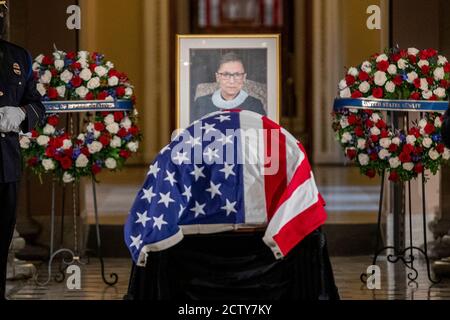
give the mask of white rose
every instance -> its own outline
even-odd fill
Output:
[[[429,122],[425,119],[421,119],[418,124],[420,128],[425,128],[425,127],[428,123]]]
[[[361,68],[364,72],[369,73],[370,73],[372,69],[371,67],[372,67],[370,62],[366,61],[364,61],[361,66]]]
[[[351,96],[351,92],[349,88],[347,88],[345,89],[340,91],[340,97],[343,98],[350,98]]]
[[[69,183],[74,181],[75,180],[73,176],[67,172],[64,172],[63,177],[63,182],[65,183]]]
[[[352,113],[358,113],[359,111],[360,110],[353,108],[349,108],[351,109],[347,109]],[[133,110],[133,111],[135,115],[136,117],[138,113],[136,109]]]
[[[115,122],[114,117],[112,114],[107,115],[104,119],[104,123],[107,125],[111,124]]]
[[[57,59],[59,60],[55,60],[54,63],[55,68],[59,71],[61,71],[64,67],[64,60]]]
[[[439,55],[438,58],[438,65],[443,65],[447,63],[448,61],[446,57]]]
[[[392,142],[390,138],[383,138],[381,139],[380,140],[380,144],[382,147],[388,149]]]
[[[445,160],[449,160],[450,158],[450,150],[447,148],[445,148],[444,151],[443,155],[442,155],[444,159]]]
[[[440,118],[441,117],[437,117],[435,120],[434,124],[436,128],[440,128],[442,126],[442,122]]]
[[[427,100],[432,97],[433,93],[429,90],[426,90],[422,92],[422,97]]]
[[[31,141],[30,140],[27,136],[21,136],[19,143],[20,141],[20,147],[23,149],[28,149],[30,146]]]
[[[89,52],[87,51],[80,51],[78,52],[78,56],[80,59],[84,59],[84,60],[88,59],[89,56]]]
[[[139,146],[138,142],[130,142],[127,144],[127,148],[132,152],[136,152]]]
[[[391,155],[388,150],[384,149],[382,149],[378,154],[379,158],[381,159],[385,159]]]
[[[390,167],[394,169],[400,166],[401,163],[398,157],[393,157],[395,158],[390,158],[389,161]]]
[[[131,124],[132,126],[131,120],[127,117],[126,117],[122,119],[121,123],[121,127],[122,127],[128,130],[128,129],[131,128]]]
[[[342,117],[340,120],[340,124],[343,129],[349,126],[348,120],[347,117]]]
[[[98,77],[94,77],[89,80],[87,84],[87,88],[93,90],[91,89],[95,89],[99,87],[100,85],[100,79]]]
[[[374,112],[370,118],[371,121],[375,123],[376,123],[381,119],[379,115],[380,114],[375,113]]]
[[[341,139],[341,143],[347,143],[351,141],[352,141],[352,136],[349,132],[345,132],[345,134],[344,132]]]
[[[84,99],[88,93],[90,91],[86,88],[87,87],[82,86],[78,87],[75,91],[78,96],[82,99]]]
[[[114,68],[114,64],[110,61],[108,61],[107,60],[106,65],[109,69],[113,69]]]
[[[111,158],[107,158],[105,161],[105,166],[109,169],[115,169],[117,167],[117,163],[115,159]]]
[[[130,87],[126,87],[125,92],[125,96],[132,96],[133,94],[133,89]]]
[[[339,89],[342,90],[346,88],[347,87],[347,83],[345,79],[342,79],[339,83]]]
[[[115,123],[112,123],[106,126],[106,128],[111,134],[115,134],[119,131],[119,127],[118,123],[114,122]]]
[[[113,148],[119,148],[121,146],[122,142],[122,141],[118,136],[114,136],[112,140],[110,142],[110,146]]]
[[[357,77],[359,73],[357,69],[355,67],[351,67],[348,71],[347,73],[350,75],[351,75],[355,77]]]
[[[42,165],[46,171],[54,170],[55,168],[55,167],[54,163],[52,159],[43,159],[42,161]]]
[[[416,137],[413,135],[408,135],[406,138],[406,142],[409,144],[414,145],[414,144],[416,141]]]
[[[366,147],[366,140],[364,139],[358,139],[357,144],[357,148],[361,150],[364,150]]]
[[[427,90],[428,90],[428,83],[427,79],[423,78],[421,78],[420,81],[420,89],[424,91]]]
[[[398,146],[399,146],[401,142],[400,138],[396,137],[395,136],[392,140],[392,143]]]
[[[419,50],[413,47],[412,48],[408,48],[407,53],[408,51],[408,55],[412,55],[416,56],[419,52]]]
[[[429,62],[426,60],[421,60],[418,62],[418,66],[421,68],[424,66],[429,66]]]
[[[402,167],[407,171],[411,171],[414,167],[414,163],[410,162],[406,163],[403,163]]]
[[[66,87],[64,86],[60,86],[56,87],[56,89],[58,93],[59,97],[65,97]]]
[[[108,85],[111,86],[117,86],[119,84],[119,80],[117,76],[113,76],[109,78],[108,81]]]
[[[403,70],[406,69],[407,65],[408,65],[407,61],[403,59],[399,59],[397,63],[399,69]]]
[[[76,61],[80,64],[80,65],[82,69],[85,69],[89,67],[87,60],[83,59],[80,59]]]
[[[386,73],[381,71],[377,71],[374,76],[374,80],[375,84],[379,86],[383,86],[386,82],[387,80]]]
[[[42,54],[38,55],[35,59],[35,61],[39,63],[40,64],[42,63],[44,56],[45,55]]]
[[[411,72],[407,74],[408,80],[406,80],[410,83],[413,83],[415,79],[419,78],[418,77],[418,74],[414,71],[412,72]]]
[[[106,101],[114,101],[114,98],[110,95],[106,97],[105,100]]]
[[[48,144],[49,140],[50,140],[48,136],[44,135],[40,135],[37,139],[36,142],[37,140],[38,145],[42,146],[46,146]]]
[[[445,72],[443,67],[439,67],[435,69],[433,73],[435,80],[439,81],[443,79],[444,79],[445,75]]]
[[[88,81],[90,80],[92,76],[92,72],[88,68],[84,68],[80,73],[79,75],[81,79],[85,80],[83,81]]]
[[[385,86],[386,91],[392,93],[395,91],[396,87],[396,86],[392,81],[388,81]]]
[[[438,151],[433,148],[428,152],[429,157],[433,160],[434,160],[438,159],[440,155]]]
[[[68,139],[64,139],[63,142],[63,144],[62,149],[66,150],[72,147],[72,141]]]
[[[423,139],[422,143],[425,148],[430,148],[433,142],[431,138],[427,137]]]
[[[75,162],[75,166],[78,168],[83,168],[87,166],[89,161],[89,160],[84,154],[80,154],[76,160]]]
[[[362,153],[358,155],[358,159],[359,163],[363,166],[365,166],[369,163],[369,159],[370,159],[368,155],[366,154]]]
[[[93,141],[92,143],[88,145],[88,149],[91,154],[97,153],[97,152],[101,151],[102,147],[103,147],[101,143],[97,141]]]
[[[35,61],[32,65],[32,70],[36,72],[37,71],[40,69],[40,64],[36,62]]]
[[[359,88],[359,91],[363,93],[367,93],[370,89],[370,84],[366,81],[365,81],[360,84],[358,90]]]
[[[37,83],[36,88],[38,92],[39,92],[41,96],[44,96],[45,95],[47,91],[45,87],[42,83]]]
[[[379,135],[381,133],[379,129],[380,128],[378,128],[375,126],[370,129],[371,135]]]
[[[86,128],[87,131],[90,132],[94,132],[95,130],[94,124],[93,123],[89,123]]]
[[[41,74],[40,81],[41,83],[45,84],[49,84],[52,78],[52,75],[50,71],[48,70],[46,70],[42,76]]]
[[[66,70],[61,73],[60,78],[63,82],[67,83],[71,82],[70,81],[73,77],[73,73],[68,70]]]
[[[77,138],[79,140],[83,142],[85,141],[85,134],[80,133]]]
[[[96,74],[100,77],[102,77],[108,73],[106,72],[108,72],[106,68],[102,66],[97,66],[94,70]]]
[[[387,70],[390,75],[393,75],[397,73],[397,69],[396,65],[393,64],[389,64],[391,65],[387,68],[389,69]]]
[[[383,61],[387,61],[388,59],[388,58],[386,54],[382,54],[378,56],[376,60],[377,63]]]
[[[444,88],[440,87],[436,88],[433,92],[436,96],[440,98],[444,98],[446,95],[446,90]]]
[[[46,124],[44,128],[43,129],[43,133],[46,135],[52,135],[55,131],[55,127],[49,124]]]

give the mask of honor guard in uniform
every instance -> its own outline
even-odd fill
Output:
[[[13,235],[16,218],[16,208],[18,185],[21,173],[21,158],[19,140],[19,132],[26,133],[33,129],[35,125],[43,119],[46,110],[40,100],[40,94],[37,92],[32,70],[32,60],[30,55],[25,49],[2,40],[3,31],[6,20],[7,6],[7,1],[0,0],[0,300],[5,299],[5,287],[7,267],[7,260],[10,243]]]

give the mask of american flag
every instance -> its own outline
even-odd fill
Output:
[[[289,133],[267,117],[248,111],[233,110],[213,113],[195,122],[178,134],[169,145],[162,149],[150,167],[143,186],[138,192],[129,214],[124,231],[125,241],[135,263],[140,266],[145,266],[148,252],[164,250],[180,242],[185,234],[212,233],[258,226],[266,227],[263,240],[278,260],[283,257],[305,237],[326,221],[325,203],[317,189],[311,168],[302,145]]]

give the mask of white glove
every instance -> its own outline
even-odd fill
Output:
[[[26,115],[20,107],[6,106],[0,108],[0,132],[8,133],[9,132],[20,132],[20,125],[25,119]]]

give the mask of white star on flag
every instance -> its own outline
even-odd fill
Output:
[[[193,186],[188,187],[185,185],[184,184],[184,189],[185,189],[184,193],[181,194],[187,198],[187,202],[189,202],[190,198],[192,197],[191,188]]]
[[[227,211],[227,216],[233,212],[235,213],[237,212],[235,208],[233,207],[235,206],[237,202],[230,202],[227,198],[226,201],[226,205],[220,208]]]
[[[194,172],[193,170],[190,174],[195,176],[195,181],[196,181],[201,177],[205,178],[206,177],[203,173],[204,167],[197,167],[195,164],[194,166]]]
[[[147,211],[145,211],[145,212],[141,214],[142,213],[136,212],[138,219],[134,222],[137,224],[142,223],[143,227],[146,227],[146,222],[152,219],[147,216]]]
[[[197,145],[202,145],[200,141],[201,139],[201,137],[196,137],[190,136],[189,141],[186,142],[186,144],[191,144],[192,146],[193,147]]]
[[[222,195],[222,194],[219,189],[221,185],[222,184],[219,184],[215,185],[211,180],[210,183],[210,188],[209,188],[205,190],[211,193],[211,199],[212,199],[217,195]]]
[[[231,115],[218,115],[220,116],[213,118],[220,121],[221,123],[225,121],[231,121],[230,116]]]
[[[166,171],[166,179],[165,177],[164,181],[169,181],[170,184],[173,188],[174,184],[178,181],[174,178],[175,172],[172,173],[167,170]]]
[[[204,123],[206,124],[202,127],[201,128],[207,131],[204,133],[207,134],[211,131],[213,131],[218,130],[214,128],[216,124],[212,124]]]
[[[225,179],[229,179],[227,178],[231,175],[234,175],[235,177],[235,174],[233,170],[233,169],[235,165],[230,165],[226,163],[224,163],[224,168],[220,170],[219,171],[224,173],[225,175]]]
[[[158,166],[158,162],[156,161],[154,165],[150,165],[149,171],[147,175],[154,174],[152,175],[156,178],[157,177],[157,173],[161,170],[160,169]]]
[[[202,154],[206,156],[210,159],[207,161],[211,162],[213,158],[219,158],[218,151],[220,150],[216,149],[213,149],[209,147],[208,147],[207,151]]]
[[[182,164],[184,161],[188,161],[190,159],[187,156],[187,152],[177,152],[177,154],[173,159],[174,162],[177,162],[178,165]]]
[[[161,199],[158,201],[158,205],[160,203],[164,203],[165,207],[168,208],[170,203],[172,202],[176,202],[171,198],[170,197],[170,191],[165,194],[161,193],[160,194]]]
[[[180,204],[180,209],[178,215],[179,219],[183,214],[185,209],[185,207]]]
[[[206,205],[206,203],[202,205],[200,205],[196,200],[195,205],[195,207],[189,210],[195,212],[195,218],[196,218],[200,215],[206,215],[205,211],[203,209]]]
[[[153,192],[153,186],[148,189],[143,188],[142,190],[144,194],[141,198],[141,200],[145,199],[149,202],[147,203],[151,203],[153,197],[157,195],[154,193]]]
[[[158,217],[154,217],[153,219],[154,221],[153,228],[157,227],[159,231],[161,230],[162,226],[163,225],[168,224],[167,222],[163,220],[164,216],[164,214],[162,214]]]
[[[227,143],[233,144],[233,139],[232,141],[233,135],[225,136],[227,135],[222,134],[222,136],[219,140],[218,138],[217,141],[222,143],[222,145],[224,145],[229,144]]]
[[[143,242],[141,239],[142,235],[138,235],[137,237],[130,236],[130,237],[132,241],[131,245],[130,246],[131,249],[133,246],[137,248],[138,250],[140,246]]]

